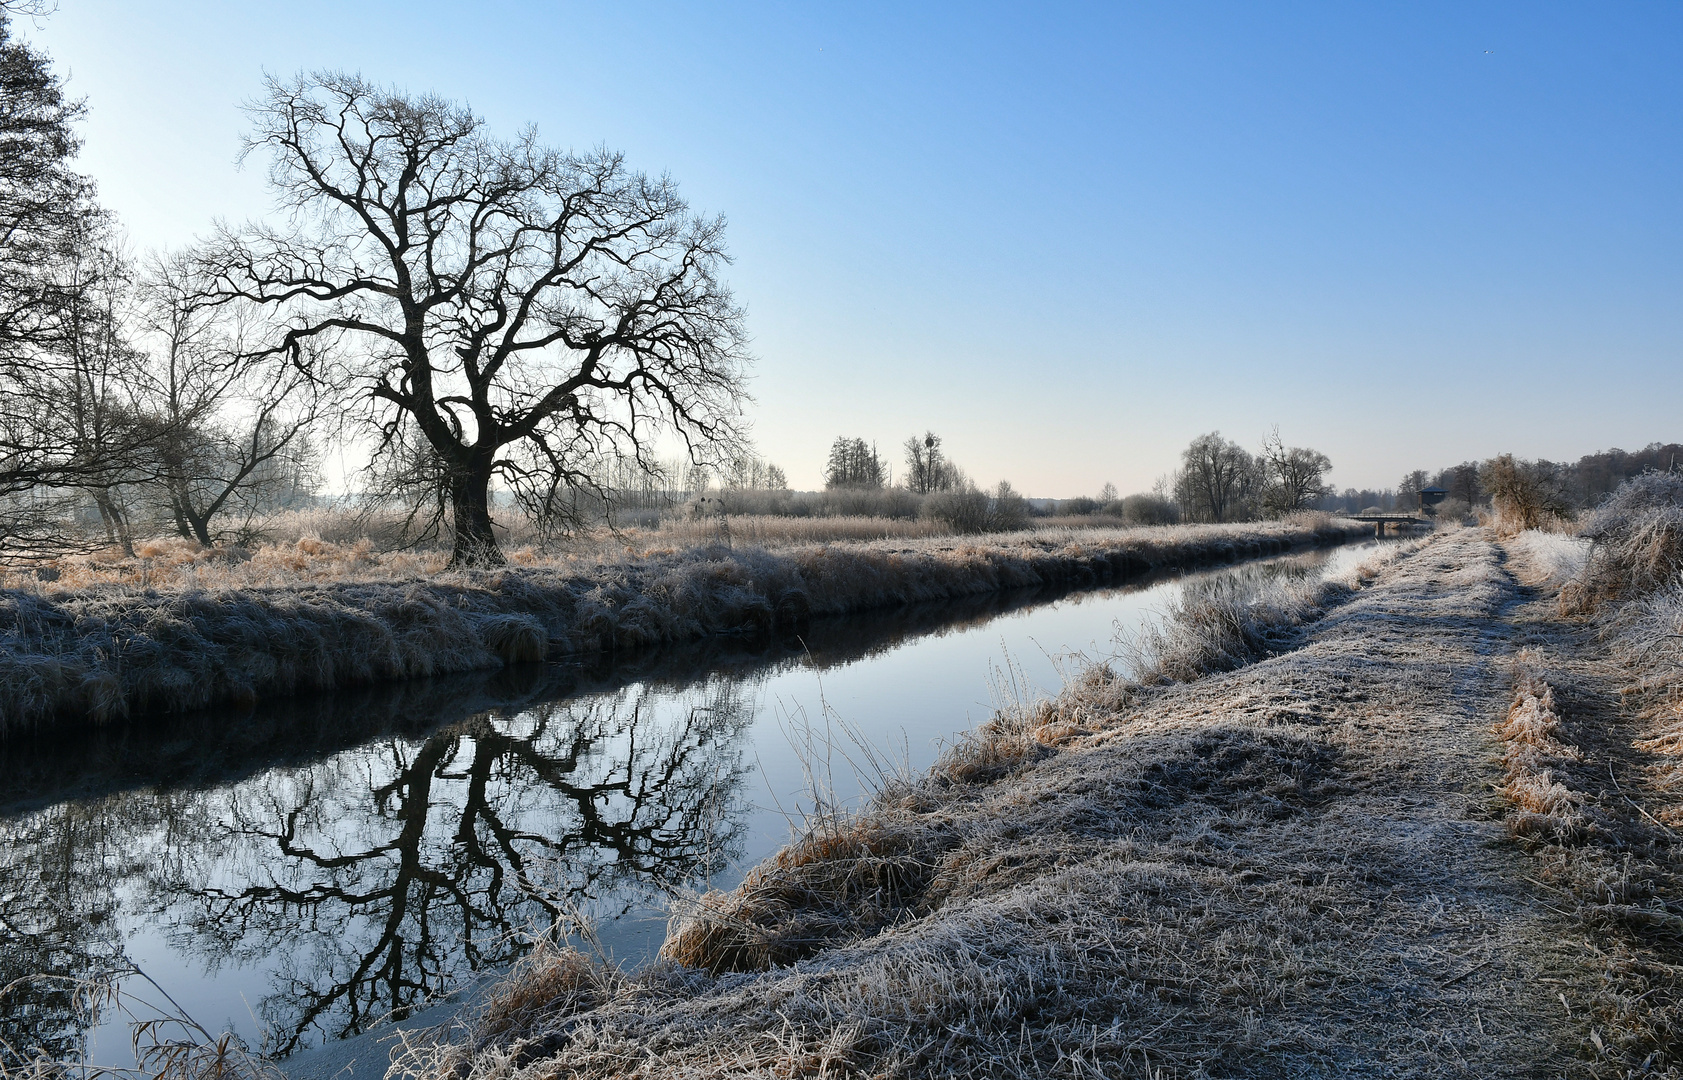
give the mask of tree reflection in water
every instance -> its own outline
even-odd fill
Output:
[[[114,837],[104,814],[77,803],[67,803],[9,820],[0,819],[0,989],[0,1069],[16,1068],[38,1054],[65,1061],[77,1052],[90,1002],[83,996],[90,982],[115,971],[121,962],[121,941],[115,916],[118,902],[112,886],[123,859],[121,837]]]
[[[257,1007],[270,1052],[284,1054],[310,1042],[312,1031],[340,1038],[448,991],[463,975],[507,964],[578,904],[602,900],[625,910],[711,874],[739,849],[739,815],[733,812],[743,770],[737,736],[752,717],[730,679],[676,697],[639,688],[508,712],[485,712],[416,740],[385,738],[318,762],[276,769],[201,795],[168,824],[139,892],[176,949],[199,956],[212,971],[225,962],[269,966],[276,989]]]

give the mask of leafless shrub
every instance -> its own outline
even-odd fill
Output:
[[[1128,525],[1161,525],[1178,523],[1181,514],[1173,501],[1165,497],[1150,493],[1128,495],[1121,500],[1118,509],[1122,520]]]
[[[925,497],[922,512],[924,516],[939,522],[955,533],[1008,532],[1026,527],[1029,517],[1028,504],[1007,481],[1001,481],[992,494],[978,489],[967,479],[948,489],[935,492]]]
[[[1481,487],[1491,495],[1495,526],[1500,534],[1510,535],[1529,529],[1561,529],[1571,515],[1570,505],[1554,482],[1554,476],[1539,469],[1540,463],[1519,462],[1509,453],[1491,459],[1480,466],[1478,477]]]

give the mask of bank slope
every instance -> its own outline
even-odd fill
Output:
[[[1297,522],[1017,535],[1004,539],[830,544],[773,551],[714,546],[593,564],[558,564],[403,581],[367,580],[256,588],[159,590],[121,587],[0,591],[0,738],[153,712],[245,705],[286,694],[481,669],[584,652],[633,649],[727,633],[756,634],[799,629],[812,617],[1018,588],[1098,584],[1165,568],[1233,560],[1352,539],[1365,527],[1323,518]]]

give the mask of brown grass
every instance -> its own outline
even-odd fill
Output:
[[[536,560],[493,571],[419,572],[410,557],[374,556],[368,549],[305,539],[235,561],[176,545],[156,548],[137,579],[102,580],[98,567],[51,582],[14,580],[0,595],[0,737],[152,711],[179,711],[362,683],[489,668],[556,655],[629,650],[723,634],[759,635],[800,628],[812,617],[1047,585],[1074,587],[1119,580],[1160,568],[1230,560],[1351,539],[1359,527],[1326,519],[1284,523],[1013,534],[983,542],[957,538],[799,546],[785,549],[706,547]]]
[[[1521,650],[1514,662],[1514,697],[1504,720],[1493,729],[1504,745],[1502,760],[1507,775],[1498,790],[1518,808],[1509,818],[1509,826],[1517,835],[1571,840],[1579,838],[1596,828],[1584,814],[1584,796],[1568,789],[1555,775],[1560,766],[1583,761],[1581,752],[1559,740],[1562,726],[1556,710],[1554,691],[1543,678],[1540,655],[1534,650]]]
[[[1650,641],[1642,621],[1619,609],[1644,606],[1653,598],[1607,604],[1596,620],[1562,616],[1560,575],[1549,568],[1558,554],[1521,540],[1507,544],[1517,577],[1535,584],[1537,597],[1516,610],[1515,621],[1533,644],[1518,654],[1514,669],[1514,692],[1507,717],[1495,730],[1502,743],[1506,781],[1497,788],[1512,807],[1506,820],[1530,859],[1529,877],[1541,888],[1541,901],[1571,917],[1584,944],[1584,962],[1600,979],[1600,991],[1588,1002],[1594,1057],[1603,1065],[1594,1075],[1683,1075],[1683,1060],[1675,1051],[1683,1036],[1683,908],[1675,900],[1683,880],[1683,842],[1670,824],[1679,802],[1666,783],[1665,744],[1658,745],[1647,682],[1667,669],[1663,656],[1630,646]]]

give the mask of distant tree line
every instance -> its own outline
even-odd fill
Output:
[[[922,516],[941,521],[957,532],[1001,531],[1023,527],[1030,516],[1030,504],[1006,481],[1000,481],[992,490],[981,490],[943,451],[941,437],[928,431],[908,437],[902,445],[904,468],[897,483],[893,482],[892,469],[873,443],[858,437],[840,436],[833,442],[824,468],[825,491],[841,496],[833,504],[889,516]],[[872,493],[882,493],[880,498],[867,498]]]
[[[1545,459],[1525,460],[1506,453],[1479,462],[1467,461],[1434,471],[1414,470],[1404,476],[1394,492],[1397,507],[1412,510],[1420,505],[1419,493],[1427,487],[1436,487],[1448,493],[1437,513],[1460,516],[1504,502],[1535,508],[1537,512],[1569,518],[1600,503],[1625,480],[1651,471],[1665,472],[1683,469],[1683,444],[1653,442],[1634,452],[1616,448],[1585,455],[1574,462],[1556,462]]]

